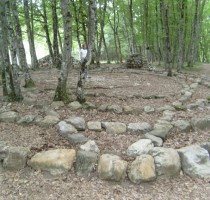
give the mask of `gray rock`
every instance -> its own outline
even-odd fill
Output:
[[[98,164],[98,174],[100,179],[105,180],[116,181],[120,181],[124,179],[126,175],[127,165],[128,165],[126,161],[121,160],[121,159],[119,156],[107,154],[102,154],[100,158]]]
[[[48,115],[55,116],[59,118],[60,118],[60,116],[56,111],[52,110],[46,110],[45,114]]]
[[[126,152],[127,155],[130,156],[135,157],[143,154],[147,154],[154,146],[151,140],[149,139],[140,139],[140,140],[136,142],[129,146]]]
[[[13,111],[10,111],[6,112],[0,113],[0,122],[12,122],[10,123],[15,122],[16,122],[18,118],[18,113]]]
[[[164,123],[159,123],[154,125],[154,129],[152,131],[148,132],[149,134],[159,137],[163,139],[165,139],[170,132],[173,127],[171,124],[166,124],[168,123],[162,124]]]
[[[79,151],[77,152],[76,165],[76,174],[79,176],[87,176],[93,171],[94,171],[97,160],[97,156],[98,156],[96,153],[92,152],[83,151]]]
[[[47,116],[46,115],[42,121],[40,121],[39,126],[47,128],[55,125],[60,121],[58,117],[50,115]]]
[[[190,86],[191,89],[196,89],[198,87],[198,83],[192,83]]]
[[[60,134],[65,137],[68,137],[68,135],[75,134],[78,132],[75,128],[73,128],[75,127],[70,124],[68,124],[64,121],[60,121],[57,126],[58,126],[58,128],[59,134]]]
[[[85,151],[89,151],[97,153],[101,152],[100,151],[97,145],[96,145],[95,141],[91,140],[88,141],[83,145],[80,146],[80,149]]]
[[[182,167],[182,168],[184,172],[185,173],[192,177],[206,178],[210,178],[210,163],[209,154],[207,150],[197,145],[193,145],[191,146],[185,147],[178,150],[181,159]]]
[[[98,110],[103,112],[107,111],[108,105],[109,104],[103,104],[99,106],[98,109]]]
[[[198,108],[198,104],[194,103],[190,103],[192,104],[189,104],[185,107],[189,110],[193,110]]]
[[[82,108],[82,105],[77,101],[75,101],[70,103],[69,102],[68,107],[69,107],[73,110],[77,110]]]
[[[175,112],[169,111],[170,110],[165,110],[163,113],[163,117],[161,118],[162,120],[171,121],[175,115]]]
[[[74,149],[58,149],[54,150],[50,150],[43,152],[41,152],[36,154],[28,161],[28,165],[37,170],[42,170],[49,171],[52,175],[56,175],[64,173],[69,171],[75,161],[76,157],[76,153]]]
[[[194,129],[199,128],[197,129],[205,130],[210,129],[210,115],[200,118],[192,118],[191,123],[191,124]]]
[[[197,99],[195,104],[199,105],[197,106],[199,107],[203,107],[208,106],[208,100],[206,99]]]
[[[116,122],[102,122],[102,127],[105,128],[106,132],[110,134],[122,134],[126,133],[127,128],[125,124],[124,123]]]
[[[32,105],[36,104],[37,100],[37,98],[28,97],[24,97],[23,101],[22,102],[23,104],[28,105]]]
[[[163,140],[159,137],[157,137],[148,133],[147,132],[144,136],[145,139],[150,139],[154,145],[155,147],[159,147],[163,146]]]
[[[129,132],[140,134],[145,133],[151,130],[152,129],[151,125],[146,122],[141,122],[137,123],[129,123],[128,126],[128,131],[131,131]]]
[[[113,113],[121,114],[123,110],[122,109],[119,105],[110,105],[109,107],[108,105],[108,110],[111,111],[115,112]]]
[[[173,106],[167,105],[163,107],[161,107],[156,109],[156,112],[162,112],[167,110],[170,111],[175,111],[175,108]]]
[[[62,102],[64,101],[56,101],[52,102],[50,107],[56,110],[60,109],[60,108],[65,106],[66,105]]]
[[[134,108],[130,106],[124,106],[123,108],[123,112],[126,114],[133,114],[134,112]]]
[[[101,122],[89,121],[88,123],[87,121],[87,126],[89,130],[94,131],[102,131],[102,129]]]
[[[0,141],[0,163],[5,159],[7,155],[9,150],[9,146],[6,142]]]
[[[17,121],[17,124],[29,124],[33,123],[35,119],[37,116],[35,115],[26,115],[22,117]]]
[[[19,170],[23,169],[26,165],[27,157],[29,155],[30,151],[28,148],[22,147],[9,147],[7,150],[7,154],[3,161],[3,167],[8,170]]]
[[[70,134],[72,135],[68,135],[67,137],[70,143],[76,145],[74,144],[84,143],[88,141],[88,138],[81,134]]]
[[[89,102],[85,102],[83,105],[84,108],[87,109],[96,109],[96,107],[93,103]]]
[[[210,142],[205,142],[199,145],[201,146],[201,147],[207,150],[210,155]]]
[[[174,122],[173,123],[174,127],[178,129],[179,131],[184,132],[189,132],[191,128],[191,125],[188,121],[184,120],[178,120]]]
[[[154,157],[156,170],[157,174],[158,175],[171,176],[175,176],[180,174],[181,168],[180,158],[178,153],[175,149],[169,148],[158,147],[154,147],[150,152],[153,157]]]
[[[71,124],[72,125],[78,130],[80,131],[84,131],[86,128],[86,123],[84,119],[85,118],[79,117],[70,117],[67,119],[65,119],[66,122]]]
[[[149,114],[150,113],[154,113],[155,111],[155,109],[149,106],[145,106],[144,108],[144,112]]]
[[[146,182],[154,180],[156,178],[155,165],[153,157],[151,155],[147,155],[146,154],[136,157],[135,161],[132,162],[129,173],[128,174],[129,179],[134,183],[139,184],[142,182]]]

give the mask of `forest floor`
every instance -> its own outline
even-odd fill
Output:
[[[209,198],[210,194],[210,185],[209,181],[200,179],[192,178],[183,174],[175,178],[170,178],[158,177],[155,181],[138,185],[133,184],[127,179],[120,183],[103,181],[98,178],[96,170],[90,177],[85,178],[76,176],[73,168],[69,173],[57,176],[53,176],[46,172],[35,171],[28,167],[18,172],[7,172],[0,168],[0,200],[20,199],[47,200],[84,200],[101,200],[105,199],[114,200],[154,200],[158,199],[179,200],[183,199],[198,200],[205,200]],[[87,100],[98,106],[102,104],[139,107],[138,108],[143,110],[144,106],[150,106],[157,108],[170,104],[180,98],[179,94],[183,84],[190,84],[190,80],[186,78],[182,79],[177,76],[169,77],[158,73],[120,68],[116,65],[104,65],[99,69],[94,69],[90,71],[91,78],[86,81],[86,92]],[[55,127],[51,127],[47,129],[35,125],[25,126],[14,124],[0,123],[0,141],[4,141],[11,145],[29,147],[33,154],[43,150],[59,148],[73,148],[78,150],[79,146],[73,146],[58,134]],[[37,99],[36,106],[26,105],[22,103],[10,103],[11,110],[15,110],[22,116],[29,114],[39,114],[44,115],[44,111],[40,109],[40,105],[51,105],[53,98],[59,73],[57,69],[42,69],[38,71],[31,71],[32,77],[36,83],[36,87],[30,91],[35,95]],[[82,116],[86,121],[119,121],[127,124],[133,122],[147,122],[152,125],[163,114],[159,113],[147,114],[143,112],[139,114],[118,114],[111,112],[101,112],[95,109],[91,110],[82,109],[75,111],[71,110],[67,105],[57,110],[61,120],[71,116]],[[113,152],[121,157],[130,163],[133,160],[129,158],[124,153],[129,146],[142,137],[128,133],[123,135],[110,135],[105,132],[97,133],[90,131],[86,131],[82,133],[90,139],[95,141],[102,153],[108,151]],[[179,148],[189,145],[203,142],[210,141],[209,132],[199,131],[193,131],[179,134],[174,131],[169,136],[164,143],[164,147]],[[210,114],[210,109],[203,110],[193,110],[190,112],[178,111],[175,118],[189,120],[195,116],[202,116]],[[78,69],[73,69],[69,76],[68,83],[70,90],[72,100],[76,99],[75,93],[78,76]],[[198,99],[210,97],[210,92],[209,88],[199,85],[189,103]],[[210,64],[203,64],[200,71],[194,72],[190,72],[198,77],[203,76],[210,77]],[[0,106],[8,104],[2,99],[2,89],[0,85]],[[23,95],[28,94],[29,90],[22,88]],[[163,98],[152,98],[157,95],[165,97]]]

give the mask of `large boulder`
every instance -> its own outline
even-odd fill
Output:
[[[149,139],[140,139],[140,140],[136,142],[129,146],[126,152],[128,156],[130,156],[135,157],[143,154],[147,154],[154,146],[151,140]]]
[[[169,148],[158,147],[154,147],[150,152],[153,157],[154,157],[156,170],[157,174],[158,175],[171,176],[175,176],[180,174],[181,167],[180,158],[178,153],[175,149]]]
[[[58,149],[54,150],[50,150],[43,152],[38,153],[36,154],[28,161],[28,165],[37,170],[44,170],[49,172],[53,175],[61,174],[66,172],[71,169],[72,166],[76,158],[76,153],[74,149]]]
[[[185,173],[192,177],[206,178],[210,178],[210,161],[209,154],[207,150],[203,148],[198,145],[194,145],[190,146],[184,147],[178,150],[179,155],[180,155],[182,167],[182,169],[184,172]]]
[[[115,155],[106,154],[102,154],[99,160],[98,167],[98,172],[99,178],[103,180],[120,181],[124,179],[126,175],[127,166],[127,162],[122,160],[119,156]]]
[[[142,182],[146,182],[154,180],[156,178],[155,165],[153,157],[151,155],[147,155],[146,154],[136,157],[135,161],[132,162],[128,176],[131,181],[132,182],[138,184]]]

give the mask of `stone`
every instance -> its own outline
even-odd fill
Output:
[[[75,134],[78,132],[71,124],[68,124],[64,121],[60,121],[57,126],[58,126],[58,128],[59,134],[65,137],[68,137],[68,135]]]
[[[0,122],[13,123],[17,121],[18,117],[18,113],[13,111],[10,111],[6,112],[0,113]]]
[[[96,164],[98,155],[96,153],[92,152],[83,151],[79,151],[77,152],[76,165],[76,174],[79,176],[89,176],[89,174],[93,171],[94,171]]]
[[[110,107],[109,105],[107,109],[110,111],[113,111],[114,113],[121,114],[123,110],[122,109],[119,105],[110,105]]]
[[[171,124],[164,123],[166,124],[160,123],[158,123],[154,125],[154,129],[152,131],[148,132],[149,134],[159,137],[163,139],[165,139],[170,132],[173,127]]]
[[[150,139],[154,145],[155,147],[159,147],[163,146],[163,140],[159,137],[157,137],[148,133],[146,133],[143,137],[146,139]]]
[[[100,151],[97,145],[96,145],[95,141],[91,140],[88,141],[83,145],[80,146],[80,149],[85,151],[89,151],[97,153],[101,152]]]
[[[33,156],[28,162],[28,165],[32,167],[33,169],[38,170],[42,170],[50,172],[52,175],[56,175],[68,172],[71,168],[76,158],[76,151],[73,149],[56,149],[54,150],[50,150],[43,152],[38,153]]]
[[[194,103],[190,103],[192,104],[189,104],[185,107],[189,110],[193,110],[198,108],[198,104]]]
[[[149,106],[145,106],[144,108],[144,112],[149,114],[150,113],[154,113],[155,111],[155,109]]]
[[[52,102],[50,107],[56,110],[60,109],[60,108],[65,106],[66,105],[62,102],[64,101],[54,101]]]
[[[9,150],[9,146],[6,142],[0,141],[0,163],[5,159],[7,155]]]
[[[157,175],[162,175],[171,177],[172,176],[176,176],[180,174],[181,169],[181,165],[180,158],[178,153],[175,149],[169,148],[158,147],[154,147],[150,152],[150,153],[153,157],[155,161],[155,166]]]
[[[183,132],[189,132],[191,128],[191,125],[188,121],[184,120],[178,120],[174,122],[173,123],[174,127],[180,131]]]
[[[145,122],[140,122],[138,123],[129,123],[128,126],[128,131],[132,132],[133,133],[140,134],[145,133],[151,130],[152,128],[152,127],[149,123]]]
[[[88,141],[88,138],[81,134],[72,134],[67,136],[68,140],[70,143],[75,145],[80,143],[84,143]]]
[[[163,113],[163,117],[160,119],[168,121],[172,121],[173,117],[175,116],[175,112],[169,111],[170,110],[165,110]]]
[[[180,156],[181,159],[182,169],[186,174],[192,177],[205,178],[210,178],[210,160],[208,151],[206,149],[202,148],[198,145],[194,145],[190,146],[184,147],[178,150],[178,152]]]
[[[17,121],[17,124],[29,124],[33,123],[37,116],[35,115],[26,115],[22,117]]]
[[[117,181],[121,181],[125,178],[126,174],[127,166],[128,165],[126,161],[122,160],[121,159],[119,156],[107,154],[102,154],[100,158],[98,164],[98,174],[100,179],[104,180]]]
[[[96,109],[96,107],[93,103],[89,102],[85,102],[83,105],[84,108],[87,109]]]
[[[28,148],[22,147],[9,147],[7,151],[7,154],[3,161],[3,168],[7,169],[8,170],[13,170],[15,171],[23,169],[26,165],[27,157],[29,155],[30,151]]]
[[[75,101],[70,103],[69,102],[68,107],[69,107],[73,110],[77,110],[82,108],[82,105],[77,101]]]
[[[101,122],[92,121],[88,121],[90,122],[87,122],[87,126],[89,130],[94,131],[102,131],[102,129]]]
[[[210,155],[210,142],[205,142],[201,144],[200,143],[200,147],[206,149]]]
[[[130,181],[136,184],[140,184],[142,182],[146,182],[151,181],[156,179],[155,165],[153,157],[151,155],[147,155],[146,154],[136,157],[136,159],[131,164],[130,170],[128,174]]]
[[[99,106],[98,109],[98,110],[103,112],[107,111],[108,105],[109,104],[103,104]]]
[[[59,118],[60,118],[60,116],[56,111],[52,110],[46,110],[45,114],[48,115],[55,116]]]
[[[122,134],[126,133],[127,128],[125,124],[124,123],[116,122],[102,122],[102,127],[105,128],[106,132],[110,134]]]
[[[126,152],[127,155],[133,157],[135,157],[143,154],[147,154],[154,146],[151,140],[149,139],[141,139],[139,140],[128,147],[127,151]]]
[[[47,128],[55,125],[60,121],[58,117],[49,115],[47,116],[45,116],[43,120],[39,123],[39,126]]]
[[[134,112],[134,108],[130,106],[124,106],[123,108],[123,112],[126,114],[133,114]]]
[[[196,89],[198,87],[198,83],[192,83],[190,86],[191,89]]]
[[[210,129],[210,115],[206,116],[205,116],[201,118],[196,118],[198,117],[192,118],[191,123],[191,124],[194,129],[199,128],[197,129],[205,130]]]
[[[202,108],[206,106],[208,106],[208,100],[206,99],[197,99],[195,104],[199,105],[198,106],[198,107],[202,107]]]
[[[86,128],[86,123],[84,119],[85,118],[79,117],[70,117],[64,120],[66,121],[66,122],[71,124],[72,125],[79,131],[84,131]]]
[[[28,105],[32,105],[36,104],[37,100],[37,96],[36,98],[28,97],[27,98],[26,95],[22,101],[23,104]]]
[[[167,105],[163,107],[161,107],[156,109],[156,112],[162,112],[167,110],[170,111],[175,111],[175,108],[173,106]]]

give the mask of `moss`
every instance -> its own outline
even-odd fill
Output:
[[[26,88],[30,88],[35,87],[35,82],[31,79],[30,79],[27,81],[26,82],[24,87]]]
[[[65,90],[65,92],[60,89],[62,88],[58,87],[57,86],[55,93],[55,95],[53,101],[62,101],[66,104],[70,102],[70,98],[68,97],[70,96]]]
[[[209,101],[210,101],[210,97],[205,98]]]

